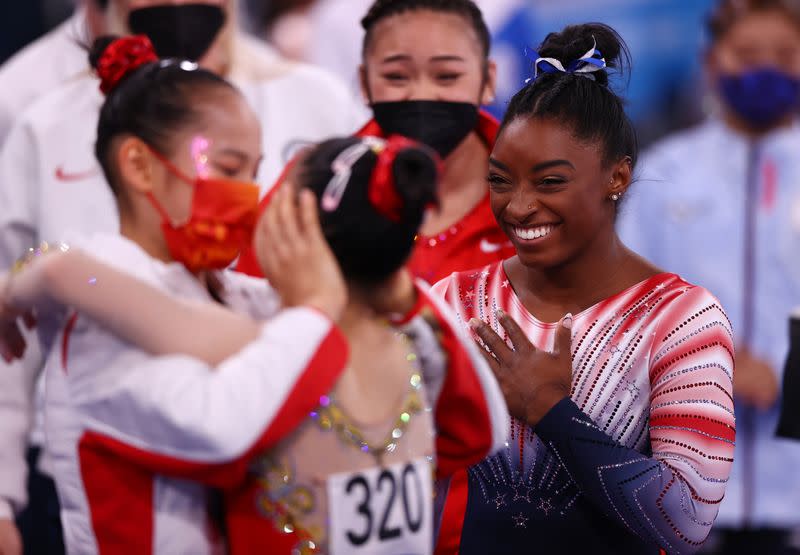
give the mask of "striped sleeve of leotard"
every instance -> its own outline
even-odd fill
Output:
[[[537,434],[555,453],[587,499],[611,518],[670,555],[696,552],[708,535],[723,497],[733,458],[735,431],[732,394],[733,346],[730,323],[715,298],[702,288],[690,287],[673,298],[660,314],[651,349],[649,369],[651,386],[649,425],[651,454],[647,456],[618,443],[602,431],[569,399],[564,399],[549,412],[536,427]]]

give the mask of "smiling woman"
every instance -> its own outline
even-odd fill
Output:
[[[401,134],[433,147],[443,159],[444,170],[438,192],[439,209],[430,213],[423,226],[410,262],[411,271],[432,283],[457,270],[464,270],[509,257],[514,251],[493,220],[489,206],[485,180],[485,168],[497,129],[497,121],[478,108],[494,100],[496,67],[489,57],[489,33],[480,11],[471,0],[376,0],[362,21],[365,34],[363,49],[363,62],[360,70],[362,90],[373,111],[374,121],[361,132],[373,134]]]
[[[622,244],[614,229],[619,199],[628,189],[637,156],[636,138],[621,101],[608,86],[608,71],[628,62],[624,43],[612,29],[599,23],[568,27],[547,37],[540,48],[533,79],[512,99],[489,160],[490,204],[497,220],[514,245],[517,256],[478,271],[455,274],[434,287],[457,311],[463,325],[472,327],[503,388],[512,418],[511,439],[504,454],[488,458],[468,471],[468,494],[450,488],[441,535],[460,538],[459,554],[542,553],[695,553],[703,543],[716,516],[732,461],[734,428],[732,396],[733,349],[730,324],[713,295],[649,264]]]
[[[443,170],[437,192],[437,209],[429,212],[421,228],[408,265],[414,274],[432,284],[455,271],[478,267],[513,255],[512,245],[498,227],[490,210],[485,174],[488,158],[500,124],[479,106],[494,101],[495,65],[489,58],[489,33],[480,11],[472,0],[376,0],[361,21],[364,31],[363,62],[360,68],[362,91],[373,112],[374,119],[356,133],[359,137],[401,135],[427,145],[437,151],[442,160]],[[250,251],[242,256],[239,269],[257,276],[259,269]]]
[[[557,266],[588,248],[598,254],[606,252],[614,239],[613,228],[616,203],[611,197],[622,193],[629,185],[631,178],[631,157],[627,156],[610,164],[604,163],[602,147],[596,143],[575,140],[574,132],[561,121],[553,118],[538,119],[534,126],[528,117],[519,117],[507,123],[502,132],[502,141],[497,144],[490,159],[489,181],[491,206],[497,220],[514,244],[520,261],[524,264],[543,264]]]

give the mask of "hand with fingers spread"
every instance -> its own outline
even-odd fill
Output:
[[[536,348],[528,339],[517,323],[505,312],[498,310],[497,315],[500,323],[507,333],[514,348],[509,348],[503,339],[485,323],[476,319],[470,320],[470,325],[480,339],[477,343],[497,378],[505,397],[511,416],[534,427],[557,403],[569,395],[572,375],[571,340],[572,317],[569,313],[560,321],[556,334],[554,352],[550,353]]]
[[[261,218],[254,238],[256,255],[265,276],[280,296],[285,307],[306,305],[318,309],[335,321],[339,319],[347,302],[347,290],[340,268],[322,232],[318,217],[316,196],[309,190],[299,191],[299,203],[295,186],[290,183],[284,183],[269,204]]]

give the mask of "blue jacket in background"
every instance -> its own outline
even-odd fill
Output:
[[[714,118],[693,129],[675,134],[656,144],[642,158],[637,179],[624,200],[618,224],[620,235],[628,246],[657,265],[707,289],[717,296],[732,321],[737,346],[747,345],[753,354],[769,362],[779,375],[782,371],[788,348],[787,324],[791,310],[800,304],[800,125],[777,131],[755,142],[742,136]],[[717,522],[719,526],[738,528],[745,525],[786,528],[800,526],[800,443],[775,437],[778,408],[763,413],[737,403],[737,441],[733,470]]]

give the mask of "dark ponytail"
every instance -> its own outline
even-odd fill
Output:
[[[123,134],[134,135],[165,155],[172,154],[172,139],[177,132],[198,121],[202,116],[196,108],[196,100],[214,90],[237,90],[224,79],[190,62],[178,60],[158,60],[150,42],[144,37],[124,37],[105,36],[96,38],[89,52],[89,62],[101,78],[101,89],[108,94],[99,114],[95,147],[95,155],[112,189],[117,194],[116,174],[110,153],[112,139]]]
[[[558,59],[566,69],[595,46],[605,60],[607,68],[590,73],[541,72],[513,97],[501,125],[501,131],[510,122],[521,117],[551,118],[568,125],[579,139],[602,144],[604,163],[612,163],[628,156],[634,166],[638,156],[638,143],[634,128],[624,109],[623,100],[609,87],[609,72],[625,73],[630,67],[630,54],[622,38],[609,26],[599,23],[568,26],[559,33],[550,33],[538,49],[539,57]]]
[[[431,151],[421,148],[406,148],[398,153],[393,163],[392,170],[396,188],[403,201],[402,220],[408,227],[413,228],[415,236],[422,221],[426,207],[434,202],[438,175],[437,166],[433,159]]]
[[[434,202],[438,176],[438,168],[435,156],[428,148],[421,146],[408,146],[398,150],[391,165],[391,173],[394,184],[392,188],[398,195],[402,205],[396,218],[387,217],[370,201],[369,188],[379,156],[370,150],[354,163],[345,191],[337,208],[331,211],[320,209],[320,218],[323,231],[346,277],[353,282],[368,286],[380,283],[401,267],[410,255],[427,207]],[[339,154],[363,139],[350,137],[327,140],[311,150],[302,161],[299,173],[299,185],[313,191],[320,199],[334,175],[332,164]]]

